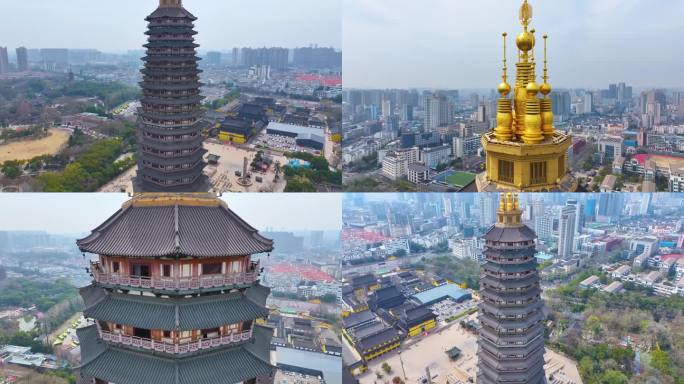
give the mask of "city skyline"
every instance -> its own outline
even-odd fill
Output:
[[[53,234],[66,234],[71,235],[89,232],[119,209],[123,203],[131,198],[126,194],[110,194],[106,193],[88,194],[6,194],[0,201],[0,212],[4,212],[0,223],[0,231],[27,231],[31,230],[46,231]],[[330,194],[248,194],[236,194],[224,195],[220,197],[242,218],[260,231],[273,230],[297,231],[302,230],[317,230],[332,231],[341,229],[341,204],[342,194]],[[319,213],[315,215],[300,215],[304,210]],[[291,217],[297,217],[296,221]]]
[[[158,4],[158,0],[139,1],[127,0],[116,2],[104,2],[93,7],[91,2],[82,0],[48,3],[38,0],[30,0],[19,2],[0,0],[0,7],[10,11],[14,17],[5,19],[0,27],[0,46],[39,48],[97,49],[106,52],[119,53],[131,50],[140,50],[145,42],[145,18]],[[183,5],[199,19],[195,25],[199,33],[197,38],[202,50],[229,50],[235,47],[283,46],[288,48],[305,47],[313,44],[325,47],[341,48],[340,0],[321,2],[310,0],[296,0],[285,3],[274,0],[259,0],[251,2],[249,7],[236,7],[226,1],[212,0],[195,1],[186,0]],[[255,18],[254,9],[268,9]]]
[[[501,33],[506,31],[513,40],[520,28],[518,20],[509,16],[517,14],[519,2],[500,3],[495,0],[476,2],[449,2],[441,0],[413,3],[404,0],[391,2],[384,0],[368,4],[359,0],[346,0],[343,8],[344,68],[344,85],[349,88],[427,88],[494,89],[497,84],[491,77],[500,74],[502,53]],[[638,0],[616,0],[597,2],[564,0],[551,3],[539,0],[530,3],[534,9],[533,21],[539,40],[543,34],[549,34],[549,72],[554,88],[589,88],[602,87],[609,83],[626,81],[637,87],[680,87],[684,84],[672,84],[684,54],[668,48],[678,45],[677,36],[683,31],[677,16],[684,10],[684,4],[671,0],[666,0],[667,6],[651,7],[651,3]],[[515,54],[509,50],[508,63],[514,62]],[[541,57],[542,51],[538,45],[536,57]]]

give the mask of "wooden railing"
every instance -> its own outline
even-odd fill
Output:
[[[252,335],[252,330],[229,335],[176,344],[171,342],[159,341],[138,337],[119,334],[105,331],[98,325],[98,330],[100,338],[104,341],[142,349],[151,350],[158,352],[170,354],[184,354],[221,346],[243,343],[251,339]]]
[[[207,275],[196,277],[151,277],[133,276],[115,273],[106,272],[102,267],[99,261],[91,261],[90,266],[90,270],[96,282],[103,284],[141,288],[168,290],[188,290],[217,288],[255,283],[259,276],[260,266],[259,262],[252,262],[248,272],[232,273],[217,275]]]

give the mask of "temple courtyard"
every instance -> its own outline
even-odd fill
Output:
[[[436,330],[428,335],[419,337],[405,341],[400,349],[382,356],[369,362],[369,370],[358,378],[362,384],[391,383],[393,378],[398,376],[403,379],[405,383],[428,383],[426,373],[429,368],[432,384],[465,384],[474,382],[477,372],[477,335],[461,327],[459,322],[454,322]],[[581,384],[582,382],[575,362],[547,348],[545,358],[547,377],[553,373],[554,379],[553,384]],[[461,356],[452,361],[445,352],[457,346],[461,351]],[[388,363],[392,370],[390,374],[386,374],[382,368],[383,363]],[[468,319],[475,319],[477,315],[473,314]]]

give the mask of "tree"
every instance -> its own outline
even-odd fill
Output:
[[[612,370],[607,370],[602,374],[600,381],[603,384],[627,384],[628,380],[627,376],[622,373],[618,371]]]
[[[15,161],[8,161],[3,164],[2,171],[8,179],[16,179],[20,176],[22,172],[21,167],[19,162]]]
[[[386,362],[385,362],[382,364],[382,368],[383,370],[386,374],[390,374],[392,371],[392,369],[390,365]]]

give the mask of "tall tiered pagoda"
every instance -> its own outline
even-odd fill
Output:
[[[544,320],[540,281],[537,269],[535,242],[536,236],[533,230],[523,224],[517,195],[509,193],[501,196],[500,206],[497,212],[497,222],[485,235],[485,253],[486,261],[481,279],[479,318],[482,326],[479,332],[478,369],[477,384],[546,384],[544,368]]]
[[[201,100],[198,61],[194,39],[194,22],[196,18],[182,6],[181,0],[160,0],[160,6],[145,20],[149,21],[147,50],[147,54],[144,58],[143,79],[141,83],[142,95],[138,129],[138,178],[135,189],[144,192],[170,191],[187,192],[201,192],[210,190],[203,172],[206,163],[203,158],[205,154],[199,121],[203,114]]]
[[[256,320],[267,318],[266,300],[270,290],[259,283],[260,265],[251,255],[272,251],[273,241],[265,238],[228,208],[224,202],[210,194],[142,194],[125,203],[119,211],[77,243],[82,252],[100,255],[90,266],[93,283],[79,290],[86,306],[84,317],[94,320],[94,324],[77,330],[81,346],[81,365],[76,369],[80,383],[159,384],[273,383],[274,368],[270,362],[270,344],[272,329],[257,325]]]

